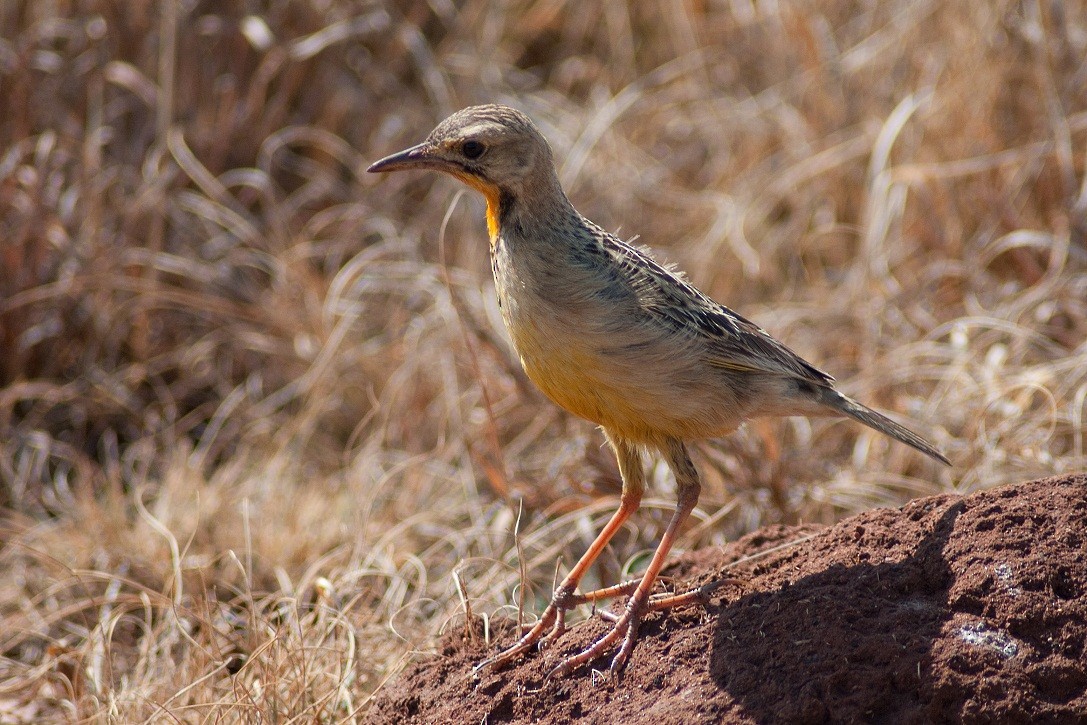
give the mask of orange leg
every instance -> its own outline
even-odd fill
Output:
[[[630,656],[638,636],[638,630],[641,620],[651,607],[651,594],[654,583],[664,564],[680,528],[690,515],[698,501],[700,486],[698,475],[682,442],[673,439],[663,451],[676,477],[679,492],[677,506],[645,573],[627,602],[624,612],[616,618],[611,630],[582,652],[565,660],[552,670],[549,676],[562,675],[601,656],[622,639],[619,649],[611,663],[610,670],[613,675],[621,673]]]
[[[580,603],[575,592],[579,582],[620,528],[639,507],[645,487],[644,472],[637,447],[625,442],[613,440],[608,437],[617,456],[623,483],[620,506],[584,554],[554,592],[552,600],[535,625],[512,646],[496,655],[481,662],[474,669],[475,673],[490,667],[497,669],[505,666],[535,645],[549,639],[553,639],[565,632],[565,612]]]

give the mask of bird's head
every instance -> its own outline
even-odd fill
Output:
[[[368,168],[368,172],[386,172],[414,169],[428,169],[447,173],[482,192],[488,200],[488,222],[496,225],[501,203],[519,199],[545,188],[550,191],[557,187],[550,146],[533,122],[520,111],[501,105],[484,105],[470,107],[457,112],[442,121],[423,142],[377,161]]]

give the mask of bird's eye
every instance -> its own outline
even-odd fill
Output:
[[[485,152],[485,146],[481,142],[473,140],[467,140],[462,146],[462,152],[466,158],[472,160],[477,159]]]

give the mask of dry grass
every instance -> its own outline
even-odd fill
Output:
[[[963,491],[1085,467],[1087,384],[1087,10],[1083,2],[693,3],[550,2],[277,2],[260,18],[241,15],[238,3],[19,2],[0,5],[0,628],[0,723],[57,720],[342,722],[365,713],[369,696],[411,656],[464,618],[458,580],[474,613],[514,612],[524,574],[529,609],[548,594],[556,557],[574,559],[616,502],[618,477],[597,430],[554,409],[522,377],[499,320],[490,284],[479,202],[450,181],[410,174],[381,180],[361,174],[367,162],[417,140],[451,110],[477,101],[510,101],[534,115],[553,142],[574,204],[604,226],[653,246],[706,289],[839,377],[846,391],[903,416],[941,445],[957,465],[945,471],[849,422],[761,422],[698,451],[707,486],[686,548],[716,543],[771,521],[825,520],[939,491]],[[655,496],[594,576],[609,581],[653,543],[672,499],[667,473],[657,468]]]

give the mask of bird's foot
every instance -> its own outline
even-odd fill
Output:
[[[577,668],[599,658],[615,646],[618,641],[623,640],[611,662],[608,673],[612,677],[618,677],[625,667],[638,636],[638,631],[641,621],[648,609],[648,600],[639,604],[632,595],[622,614],[615,617],[611,630],[583,651],[565,659],[548,673],[547,679],[565,676]]]
[[[473,674],[478,675],[487,669],[500,670],[534,646],[545,647],[557,640],[566,631],[565,616],[567,611],[580,603],[571,589],[561,587],[555,591],[552,600],[539,619],[516,643],[495,655],[484,660],[473,668]]]
[[[702,586],[680,594],[659,594],[651,596],[639,596],[639,591],[634,592],[623,611],[619,614],[605,610],[599,612],[600,616],[613,624],[612,629],[583,651],[564,660],[549,673],[548,677],[563,676],[603,655],[621,639],[621,643],[609,666],[609,676],[618,678],[626,666],[638,637],[639,627],[645,615],[652,612],[681,607],[707,604],[715,591],[725,585],[742,583],[739,578],[729,577],[710,582]],[[638,580],[599,591],[613,596],[621,591],[636,589]],[[592,597],[594,593],[590,593],[590,602],[603,597]]]
[[[570,589],[559,588],[538,621],[513,645],[476,665],[472,672],[477,676],[485,670],[498,670],[507,666],[534,646],[543,649],[557,641],[566,631],[566,612],[576,606],[622,595],[633,593],[621,614],[601,609],[598,614],[613,624],[611,630],[585,650],[564,660],[548,674],[548,678],[565,675],[580,666],[598,658],[622,639],[619,649],[612,661],[609,670],[612,676],[618,676],[626,665],[637,639],[640,622],[647,613],[680,607],[707,604],[715,591],[725,585],[742,583],[739,578],[729,577],[711,582],[692,590],[678,594],[665,593],[649,596],[639,596],[638,586],[641,580],[633,580],[609,587],[582,594],[576,594]]]

